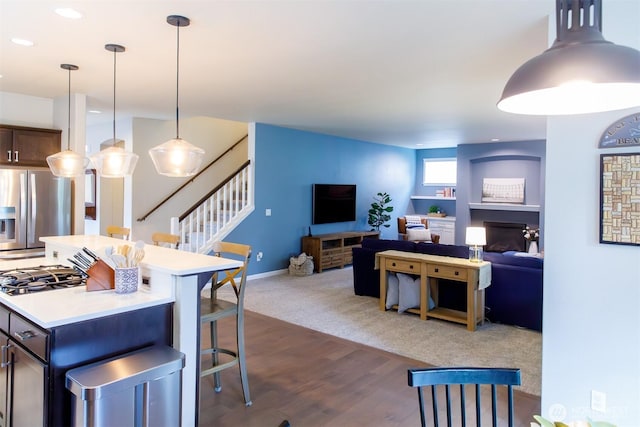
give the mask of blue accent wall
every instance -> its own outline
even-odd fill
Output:
[[[256,123],[255,140],[255,211],[224,240],[252,245],[253,253],[249,268],[249,275],[288,268],[290,256],[297,255],[301,252],[301,237],[308,234],[310,226],[313,235],[336,232],[371,229],[367,223],[367,212],[377,192],[387,192],[392,196],[394,209],[389,228],[381,228],[381,238],[397,239],[397,216],[405,214],[410,208],[410,196],[413,192],[416,173],[416,154],[415,150]],[[312,187],[314,183],[357,184],[357,221],[311,226],[312,210]],[[255,254],[263,252],[263,259],[257,263]],[[265,209],[271,209],[271,216],[265,216]]]

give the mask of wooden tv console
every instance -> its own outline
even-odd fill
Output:
[[[361,246],[363,238],[379,238],[379,231],[354,231],[319,235],[313,236],[304,236],[302,239],[302,251],[313,257],[314,263],[314,271],[320,273],[324,269],[336,267],[344,268],[345,265],[352,264],[353,259],[352,248]]]

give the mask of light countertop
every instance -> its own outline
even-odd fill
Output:
[[[215,270],[235,268],[243,264],[240,261],[200,254],[146,244],[144,248],[145,254],[140,267],[148,267],[158,272],[181,276],[191,275]],[[103,257],[104,249],[109,246],[116,246],[125,244],[133,246],[135,242],[118,239],[97,235],[75,235],[69,236],[42,237],[41,241],[45,242],[47,257],[54,258],[52,250],[56,248],[74,253],[83,247],[87,247]],[[60,262],[66,261],[65,255]]]
[[[0,302],[11,309],[46,329],[61,325],[153,306],[173,302],[174,298],[168,289],[164,291],[160,289],[152,291],[147,287],[143,285],[136,292],[128,294],[116,294],[114,290],[96,291],[86,292],[86,286],[79,286],[51,291],[46,291],[20,295],[10,295],[0,292]],[[63,262],[46,258],[32,258],[21,260],[0,262],[0,270],[6,270],[43,265],[51,265],[58,264]]]
[[[0,302],[44,328],[48,328],[162,304],[175,302],[175,293],[173,276],[186,276],[218,270],[237,267],[242,262],[234,260],[186,252],[147,244],[144,249],[146,254],[140,265],[143,277],[151,275],[150,285],[141,285],[136,292],[128,294],[116,294],[114,290],[96,291],[86,291],[86,286],[81,286],[29,294],[11,296],[0,292]],[[6,261],[0,261],[0,270],[8,270],[17,268],[59,264],[71,265],[66,259],[83,247],[91,249],[100,257],[107,261],[104,255],[106,247],[126,244],[134,246],[133,242],[101,236],[87,235],[69,236],[43,237],[46,247],[46,257]]]

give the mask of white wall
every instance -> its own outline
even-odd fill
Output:
[[[131,177],[119,178],[104,178],[98,175],[97,180],[97,213],[95,221],[86,221],[87,233],[106,235],[106,226],[113,225],[131,227],[131,219],[130,210],[126,211],[125,205],[131,202],[124,202],[131,193]],[[86,139],[89,157],[99,152],[101,143],[114,137],[113,132],[113,121],[87,127],[87,135]],[[132,144],[131,119],[116,120],[116,138],[125,140],[125,150],[131,150]]]
[[[618,119],[640,111],[640,107],[623,111],[587,115],[548,118],[547,151],[545,246],[542,394],[542,415],[568,421],[582,419],[588,416],[595,420],[606,420],[620,427],[636,427],[640,425],[640,247],[605,244],[599,244],[599,160],[602,153],[640,152],[640,147],[602,150],[596,147],[604,130]],[[607,40],[640,49],[640,2],[634,1],[604,2],[604,35]],[[591,390],[606,393],[606,413],[591,411]]]
[[[156,231],[170,232],[170,217],[178,216],[212,189],[239,166],[248,159],[247,145],[246,141],[226,157],[224,163],[217,164],[192,182],[181,192],[142,222],[136,221],[176,189],[193,178],[175,178],[158,175],[147,151],[153,147],[175,137],[175,121],[164,121],[136,118],[133,122],[133,131],[134,151],[141,156],[133,176],[132,233],[133,239],[151,242],[151,234]],[[249,132],[247,123],[201,117],[180,120],[180,137],[189,142],[205,150],[204,167]]]
[[[53,114],[53,100],[48,98],[44,98],[25,95],[7,92],[0,92],[0,121],[5,124],[46,128],[53,128],[54,124]]]
[[[69,98],[68,94],[57,97],[53,100],[53,110],[54,128],[62,129],[61,142],[62,150],[70,149],[81,155],[85,156],[86,124],[86,94],[72,94],[70,100],[71,104],[69,109]],[[85,193],[85,183],[84,174],[81,177],[72,179],[73,200],[72,205],[72,234],[85,234],[85,209],[84,205]]]

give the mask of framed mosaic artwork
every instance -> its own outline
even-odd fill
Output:
[[[600,243],[631,245],[640,246],[640,153],[621,153],[619,154],[601,154],[600,159],[601,180],[600,185]]]

